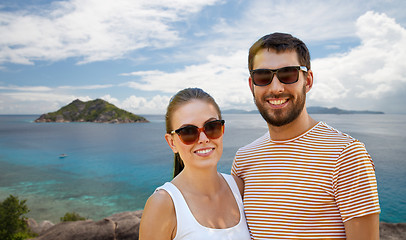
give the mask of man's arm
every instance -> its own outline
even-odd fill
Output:
[[[243,198],[244,192],[244,181],[240,178],[238,176],[232,175],[237,184],[238,187],[241,195]]]
[[[354,219],[349,220],[344,223],[347,240],[379,240],[379,215],[378,213],[376,214],[370,214],[365,216],[353,218]]]

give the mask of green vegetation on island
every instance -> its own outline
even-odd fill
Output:
[[[35,122],[85,122],[108,123],[124,123],[145,122],[149,122],[146,118],[134,114],[119,108],[108,102],[100,99],[84,102],[77,99],[55,112],[46,113],[41,115]]]

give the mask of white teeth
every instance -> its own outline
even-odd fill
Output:
[[[286,102],[288,100],[285,99],[281,99],[283,100],[270,100],[269,102],[274,105],[280,105]]]
[[[209,153],[209,152],[213,150],[211,149],[206,149],[204,150],[200,150],[196,151],[196,153],[203,154]]]

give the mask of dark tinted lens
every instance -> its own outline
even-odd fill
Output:
[[[204,132],[208,138],[212,139],[216,139],[220,137],[223,133],[223,122],[219,120],[215,121],[209,122],[204,125]]]
[[[282,68],[277,71],[277,76],[280,82],[287,84],[295,83],[298,79],[298,74],[299,70],[295,67],[284,67],[286,68]]]
[[[252,75],[252,79],[255,85],[262,86],[269,85],[272,80],[273,75],[272,71],[271,71],[267,69],[257,69],[259,70],[255,70],[255,71]]]
[[[183,143],[187,144],[191,144],[195,143],[198,139],[201,131],[203,131],[208,138],[211,139],[216,139],[222,136],[223,132],[223,126],[225,121],[223,120],[214,120],[216,121],[212,121],[205,124],[202,129],[200,129],[196,126],[191,125],[183,127],[175,131],[179,136]]]
[[[185,144],[190,144],[194,143],[197,139],[199,135],[199,132],[197,127],[195,126],[187,126],[178,130],[177,132],[181,139]]]

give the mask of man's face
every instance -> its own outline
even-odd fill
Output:
[[[311,86],[301,70],[299,73],[299,79],[296,83],[290,84],[284,84],[279,81],[275,74],[270,84],[265,86],[259,86],[253,85],[251,77],[249,79],[255,102],[259,111],[268,124],[279,127],[292,122],[300,115],[305,105],[306,93],[310,90]],[[271,50],[261,49],[254,58],[253,70],[258,69],[276,69],[289,66],[300,66],[296,52],[290,51],[279,53]]]

